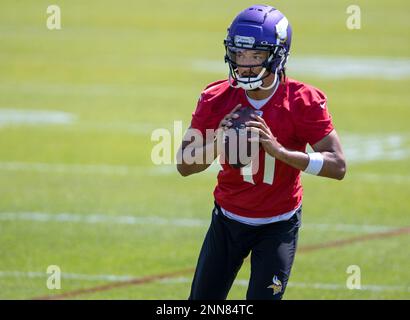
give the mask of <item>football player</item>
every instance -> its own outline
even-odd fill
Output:
[[[209,167],[211,161],[185,162],[183,154],[194,154],[202,159],[215,159],[219,154],[217,133],[230,127],[236,111],[242,106],[249,106],[259,114],[246,123],[247,129],[256,134],[261,146],[259,150],[259,169],[252,175],[246,175],[243,168],[234,168],[228,163],[223,163],[213,195],[215,200],[211,223],[200,252],[191,288],[189,299],[225,299],[245,258],[250,254],[251,272],[246,299],[281,299],[285,291],[295,256],[299,228],[301,224],[302,198],[301,172],[341,180],[345,176],[346,166],[341,144],[328,110],[328,103],[325,94],[312,86],[287,77],[285,73],[285,67],[290,51],[292,36],[292,29],[286,17],[277,9],[264,5],[254,5],[239,13],[230,26],[224,43],[226,52],[225,61],[229,67],[229,79],[213,82],[203,91],[193,114],[190,128],[198,131],[204,136],[204,143],[196,144],[185,137],[178,152],[182,161],[176,166],[182,177],[198,173]],[[206,135],[207,128],[215,130],[215,136]],[[306,152],[307,143],[314,151]]]

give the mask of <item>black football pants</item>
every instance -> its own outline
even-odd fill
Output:
[[[251,226],[233,220],[223,215],[216,202],[212,215],[212,220],[201,249],[189,296],[189,300],[225,299],[245,258],[251,253],[250,259],[251,267],[251,274],[246,297],[249,300],[255,299],[266,300],[280,300],[284,294],[294,259],[297,245],[298,231],[301,224],[301,208],[288,220],[260,226]]]

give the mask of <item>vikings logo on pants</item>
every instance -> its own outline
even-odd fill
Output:
[[[276,275],[273,278],[272,282],[273,282],[270,286],[266,287],[273,289],[273,295],[275,295],[281,292],[282,290],[282,284],[280,280],[278,279]]]

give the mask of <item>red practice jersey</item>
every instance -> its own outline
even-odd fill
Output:
[[[243,175],[240,169],[236,169],[227,164],[222,164],[222,169],[218,175],[218,181],[214,191],[214,196],[217,203],[225,209],[240,216],[252,218],[265,218],[277,216],[295,209],[301,203],[303,192],[299,170],[273,158],[260,147],[259,158],[259,170],[253,175]],[[263,118],[280,144],[289,150],[305,151],[307,144],[314,145],[330,133],[333,129],[332,120],[327,108],[326,96],[319,90],[313,87],[287,77],[285,82],[280,84],[277,90],[270,100],[260,109]],[[210,84],[202,93],[196,109],[192,115],[191,127],[200,130],[205,139],[206,129],[216,129],[225,115],[231,112],[233,108],[239,104],[253,108],[249,102],[243,89],[230,87],[227,79]]]

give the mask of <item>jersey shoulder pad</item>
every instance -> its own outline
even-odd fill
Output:
[[[300,108],[315,106],[319,106],[323,107],[326,103],[327,99],[326,95],[320,90],[317,88],[308,84],[291,79],[289,79],[289,99],[290,105],[296,106]]]
[[[227,80],[220,80],[210,84],[203,90],[199,99],[199,101],[204,103],[213,101],[223,96],[228,92],[229,92],[231,88]]]

